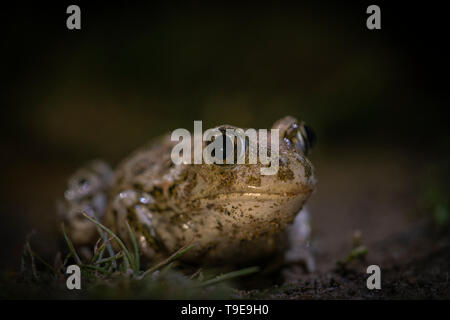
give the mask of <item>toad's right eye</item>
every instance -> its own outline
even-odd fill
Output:
[[[297,152],[307,155],[310,150],[314,145],[316,140],[316,136],[310,127],[303,123],[299,124],[297,122],[293,122],[286,130],[283,138],[288,145],[294,146]]]

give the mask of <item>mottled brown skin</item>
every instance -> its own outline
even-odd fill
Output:
[[[276,122],[273,127],[280,129],[280,153],[279,169],[276,175],[260,175],[261,164],[243,164],[227,165],[205,164],[196,165],[190,164],[174,165],[170,156],[172,148],[177,142],[171,142],[169,134],[136,151],[118,165],[114,173],[114,182],[104,188],[109,195],[104,216],[100,213],[96,216],[125,240],[129,239],[125,221],[129,222],[138,241],[142,255],[152,261],[160,260],[185,245],[195,243],[194,247],[183,256],[183,260],[200,264],[236,264],[266,258],[289,247],[286,231],[288,227],[300,230],[302,226],[294,227],[293,220],[315,188],[315,181],[312,165],[295,139],[287,139],[284,132],[299,122],[290,116]],[[290,245],[290,249],[305,246],[308,234],[293,238],[299,243]],[[303,224],[307,223],[307,219],[297,219]]]

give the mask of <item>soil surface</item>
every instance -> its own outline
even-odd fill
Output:
[[[426,212],[420,212],[423,164],[414,162],[416,158],[395,150],[360,150],[356,153],[351,150],[319,150],[311,156],[318,180],[318,189],[308,203],[313,225],[313,249],[315,253],[317,270],[307,275],[300,269],[293,269],[289,276],[290,282],[283,285],[268,285],[264,281],[249,290],[240,290],[237,295],[243,298],[286,299],[402,299],[406,298],[433,299],[450,298],[449,272],[450,268],[450,238],[447,232],[437,232]],[[10,206],[15,205],[15,210],[21,213],[7,220],[9,230],[18,230],[14,233],[2,232],[4,243],[2,257],[13,257],[1,260],[4,268],[17,270],[20,263],[21,246],[27,232],[35,228],[40,238],[34,250],[46,256],[54,256],[57,249],[54,210],[54,200],[63,189],[66,178],[72,168],[50,163],[44,168],[40,165],[31,166],[25,162],[16,161],[16,172],[28,177],[30,182],[15,190],[10,188],[8,196]],[[367,267],[374,264],[381,268],[381,290],[370,290],[366,288]],[[356,244],[367,248],[367,254],[343,266],[337,263],[347,257]],[[39,181],[45,178],[47,183],[39,188]],[[18,201],[25,194],[27,202]]]
[[[395,151],[379,153],[368,150],[357,155],[349,150],[330,150],[326,153],[312,156],[319,180],[317,192],[311,199],[309,206],[313,222],[314,238],[313,246],[317,261],[317,272],[307,275],[300,271],[296,274],[291,274],[294,279],[292,283],[270,290],[245,292],[244,295],[279,299],[433,299],[450,298],[450,238],[447,234],[440,232],[431,224],[428,213],[421,208],[422,178],[423,167],[411,158]],[[370,290],[366,288],[367,267],[374,264],[381,268],[381,290]],[[367,247],[367,254],[361,259],[356,259],[343,267],[337,263],[344,260],[356,244]]]

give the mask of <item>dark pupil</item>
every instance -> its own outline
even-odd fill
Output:
[[[222,158],[224,161],[227,155],[228,155],[227,150],[227,137],[226,135],[222,135],[221,137],[222,139]]]
[[[309,126],[305,125],[304,128],[309,148],[315,147],[313,146],[316,144],[317,139],[315,134],[313,130]]]
[[[218,154],[216,154],[216,148],[211,152],[212,156],[223,161],[226,161],[226,159],[233,147],[233,139],[225,134],[221,134],[223,135],[217,137],[216,139],[220,139],[221,147],[217,151]],[[236,151],[236,146],[234,146],[235,152],[234,156],[236,161],[237,149]],[[208,144],[208,145],[214,141],[216,141],[214,139],[206,144]]]
[[[228,156],[231,151],[233,147],[231,138],[229,137],[225,134],[224,134],[219,137],[222,141],[222,155],[219,155],[219,159],[221,159],[224,161],[225,161],[227,156]]]

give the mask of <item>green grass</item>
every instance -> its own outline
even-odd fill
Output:
[[[211,270],[198,269],[187,273],[185,268],[178,268],[182,256],[196,245],[192,244],[182,247],[163,261],[158,262],[146,269],[141,268],[139,248],[131,228],[127,223],[132,248],[127,248],[124,241],[111,230],[93,218],[86,215],[84,216],[98,227],[100,237],[93,249],[92,259],[83,262],[69,237],[63,223],[61,227],[62,233],[69,252],[62,260],[60,255],[53,266],[47,262],[31,249],[29,238],[25,244],[22,259],[21,271],[15,278],[12,285],[10,278],[7,286],[2,285],[2,292],[0,296],[6,298],[48,298],[119,299],[186,299],[201,298],[217,299],[236,298],[236,290],[228,283],[236,278],[259,272],[259,267],[251,267],[222,274],[218,274]],[[68,290],[65,283],[67,275],[65,273],[67,266],[74,263],[78,264],[81,270],[82,290]],[[112,248],[112,241],[116,242],[120,250],[116,253]]]

